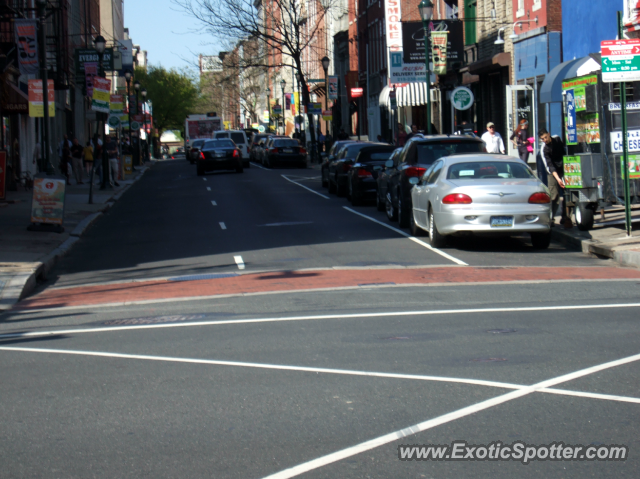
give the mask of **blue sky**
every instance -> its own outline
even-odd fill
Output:
[[[161,65],[166,68],[196,67],[198,53],[207,54],[217,54],[219,48],[212,44],[212,37],[204,33],[195,33],[196,28],[202,30],[202,26],[193,18],[188,16],[169,0],[124,0],[124,26],[129,28],[130,35],[134,43],[140,45],[143,50],[147,50],[149,63],[155,65]]]

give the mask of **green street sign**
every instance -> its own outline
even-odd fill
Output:
[[[474,101],[474,96],[472,92],[469,88],[465,87],[458,87],[452,91],[451,96],[451,100],[453,107],[457,110],[467,110],[473,105]]]
[[[601,50],[602,82],[622,82],[626,81],[631,82],[640,80],[640,39],[605,40],[601,42]]]
[[[119,126],[120,122],[119,116],[111,115],[108,120],[108,123],[110,127],[115,128]]]
[[[131,124],[131,128],[132,130],[136,130],[140,129],[140,125],[139,122],[135,121],[132,121]]]

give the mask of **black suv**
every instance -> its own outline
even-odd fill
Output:
[[[479,153],[486,153],[485,143],[481,139],[467,136],[459,136],[433,135],[426,137],[414,137],[409,140],[400,153],[394,160],[389,160],[386,165],[385,174],[387,181],[385,205],[388,218],[392,221],[398,220],[401,227],[408,227],[412,209],[410,193],[412,186],[408,180],[412,177],[421,177],[432,164],[441,157],[458,154]]]

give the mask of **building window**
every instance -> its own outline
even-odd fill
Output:
[[[532,11],[536,11],[541,9],[542,7],[542,0],[534,0],[533,6],[532,7]]]
[[[516,17],[519,18],[524,16],[525,15],[525,11],[524,0],[518,0],[518,7],[516,13]]]

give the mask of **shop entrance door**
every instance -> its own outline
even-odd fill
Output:
[[[507,111],[507,125],[508,129],[506,137],[504,140],[507,145],[507,151],[510,156],[519,156],[517,147],[509,139],[517,127],[524,118],[528,123],[528,138],[533,138],[533,153],[528,156],[528,163],[535,163],[538,150],[537,129],[537,105],[535,89],[529,85],[506,85]]]

